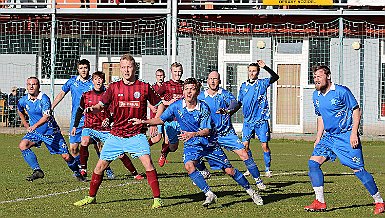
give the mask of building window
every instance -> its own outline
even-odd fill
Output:
[[[385,63],[383,63],[381,64],[380,79],[380,91],[379,95],[380,99],[380,117],[384,119],[385,119]]]
[[[313,76],[313,72],[312,71],[314,66],[320,65],[324,65],[329,66],[330,62],[330,39],[328,38],[310,38],[309,41],[309,59],[308,80],[308,84],[314,84]]]

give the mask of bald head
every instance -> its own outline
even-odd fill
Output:
[[[216,71],[212,71],[208,76],[207,82],[209,89],[209,90],[213,91],[217,91],[219,89],[219,85],[221,81],[220,80],[220,74]]]

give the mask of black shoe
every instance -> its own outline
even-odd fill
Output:
[[[44,178],[44,172],[40,169],[36,170],[34,170],[31,176],[29,176],[25,179],[28,181],[32,181],[40,178]]]

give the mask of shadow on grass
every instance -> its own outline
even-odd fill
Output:
[[[357,208],[361,207],[374,206],[374,204],[372,203],[368,203],[370,204],[357,205],[353,205],[338,207],[331,208],[326,210],[326,212],[328,212],[333,211],[346,209]]]

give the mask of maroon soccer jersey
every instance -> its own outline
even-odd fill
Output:
[[[159,94],[162,99],[163,99],[163,97],[164,93],[159,93],[160,88],[164,85],[163,84],[159,85],[157,84],[159,83],[156,83],[152,85],[152,87],[157,94]],[[156,114],[151,110],[150,111],[150,118],[154,118]]]
[[[141,133],[145,133],[146,129],[144,125],[132,125],[132,122],[127,121],[132,118],[147,119],[147,100],[153,105],[157,105],[161,100],[158,94],[157,95],[151,86],[147,83],[137,80],[131,85],[127,85],[123,83],[123,79],[122,81],[115,82],[109,85],[109,87],[102,97],[101,101],[105,106],[109,106],[110,111],[113,115],[114,123],[111,130],[111,134],[121,137],[130,137]]]
[[[103,120],[104,120],[110,116],[108,109],[109,108],[105,108],[100,112],[95,114],[93,113],[86,113],[85,115],[84,128],[89,128],[100,131],[110,131],[110,127],[102,127],[102,124]],[[84,109],[91,106],[95,105],[100,101],[104,91],[98,92],[94,91],[96,90],[92,90],[87,92],[86,92],[82,95],[80,103],[80,107]]]
[[[163,94],[166,101],[170,101],[173,98],[179,99],[183,98],[183,82],[181,81],[174,82],[173,80],[169,80],[169,81],[163,83],[162,87],[159,90],[159,92]]]

